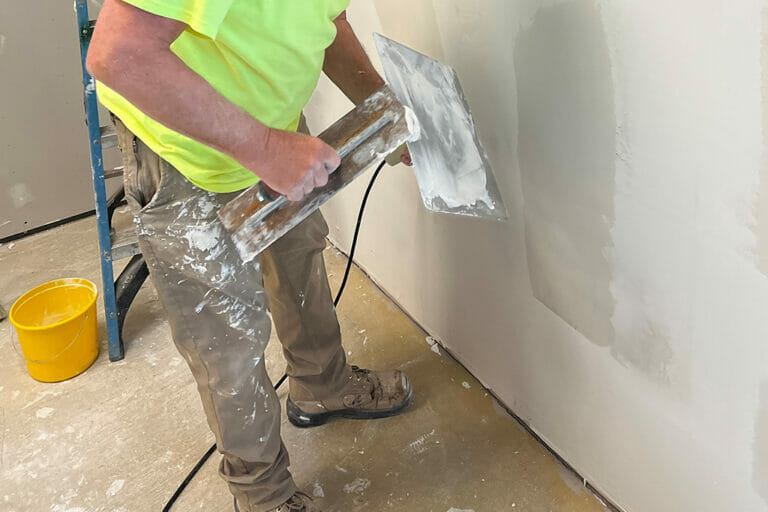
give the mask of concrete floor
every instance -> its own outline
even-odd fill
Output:
[[[439,348],[432,350],[425,340],[426,334],[355,268],[338,311],[351,363],[374,368],[397,367],[407,372],[417,392],[413,406],[401,417],[368,422],[337,421],[316,429],[300,430],[283,421],[283,435],[292,457],[292,470],[300,487],[319,497],[325,512],[395,510],[449,512],[523,511],[538,512],[604,512],[604,507],[545,448],[504,411],[470,374]],[[69,382],[42,384],[30,378],[12,346],[10,322],[0,321],[0,354],[4,363],[0,374],[0,509],[6,511],[159,511],[179,483],[212,442],[192,380],[182,358],[177,354],[153,287],[148,283],[141,291],[129,315],[126,328],[127,356],[123,362],[108,363],[102,328],[102,352],[93,367]],[[100,284],[94,219],[86,219],[0,247],[0,303],[9,308],[12,301],[33,286],[58,277],[86,277]],[[174,510],[230,511],[232,499],[210,460],[182,496]],[[326,254],[333,289],[338,285],[346,258],[331,247]],[[278,342],[273,339],[266,354],[271,377],[277,378],[285,368]],[[287,389],[278,392],[284,400]]]

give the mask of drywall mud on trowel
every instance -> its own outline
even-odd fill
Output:
[[[221,209],[219,216],[234,241],[243,261],[250,261],[316,210],[375,162],[390,154],[407,141],[414,161],[414,169],[425,206],[432,211],[501,220],[506,218],[506,212],[485,152],[479,142],[458,78],[452,69],[397,43],[377,34],[377,43],[388,79],[392,81],[392,91],[387,85],[318,136],[337,150],[341,158],[341,167],[331,174],[327,185],[314,191],[299,202],[290,202],[283,198],[272,198],[261,182],[245,191]]]
[[[398,101],[386,85],[318,136],[335,149],[341,158],[341,166],[330,175],[327,186],[316,189],[300,201],[290,202],[283,197],[272,198],[261,182],[248,189],[224,206],[217,214],[232,238],[243,261],[248,262],[319,208],[323,204],[362,173],[376,161],[384,158],[411,138],[419,130],[413,127],[414,119]]]
[[[420,138],[408,143],[424,205],[432,211],[504,220],[508,215],[485,151],[480,142],[456,72],[452,68],[379,34],[374,34],[375,40],[389,86],[400,102],[414,112],[421,128]]]

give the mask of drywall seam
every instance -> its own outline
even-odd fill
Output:
[[[768,505],[768,381],[765,381],[761,386],[759,398],[759,404],[755,422],[755,432],[753,456],[753,476],[752,483],[755,490],[764,500]]]
[[[611,319],[614,307],[610,287],[612,271],[603,251],[610,245],[610,229],[613,222],[613,207],[616,143],[612,80],[607,46],[599,12],[590,0],[579,0],[539,8],[515,39],[514,59],[519,119],[518,127],[518,156],[523,186],[526,243],[530,281],[535,297],[588,339],[602,346],[613,345],[614,335]]]
[[[684,355],[690,351],[690,312],[698,298],[693,293],[700,278],[690,265],[699,258],[697,251],[710,244],[727,247],[742,258],[750,260],[754,245],[752,206],[756,193],[759,155],[756,151],[757,116],[746,108],[756,91],[752,53],[759,45],[751,44],[759,30],[754,19],[755,2],[725,8],[723,27],[735,27],[734,20],[749,22],[752,30],[725,28],[727,47],[718,44],[706,27],[689,26],[674,34],[667,24],[659,24],[658,33],[645,33],[642,38],[631,30],[634,23],[648,15],[641,7],[603,0],[600,4],[607,31],[617,94],[618,139],[616,165],[616,222],[612,230],[613,248],[608,251],[616,275],[611,287],[617,304],[612,320],[616,333],[615,358],[639,369],[651,378],[674,388],[681,397],[687,396],[689,363]],[[648,62],[653,60],[663,80],[638,74],[625,66],[626,62]],[[683,5],[669,5],[664,16],[697,21]],[[681,43],[690,46],[688,56],[679,50]],[[711,79],[702,82],[700,75],[710,73]],[[745,58],[732,60],[730,51]],[[677,147],[668,143],[676,139]]]
[[[758,267],[763,274],[768,276],[768,3],[765,4],[762,13],[761,70],[761,99],[763,146],[763,165],[761,169],[760,181],[761,185],[759,197],[756,203],[756,215],[755,226],[757,241],[756,261]]]
[[[754,264],[754,226],[746,212],[754,210],[753,179],[759,172],[759,127],[756,2],[737,3],[720,0],[666,2],[599,1],[611,66],[614,96],[616,140],[615,219],[610,239],[622,245],[605,250],[620,290],[624,317],[615,320],[629,331],[624,341],[642,357],[646,340],[667,342],[673,356],[669,364],[650,358],[657,365],[614,361],[622,355],[603,350],[570,330],[530,295],[521,212],[523,203],[515,165],[516,118],[515,77],[511,60],[517,31],[536,19],[529,13],[552,2],[535,0],[503,1],[442,0],[434,4],[447,61],[459,70],[494,164],[500,165],[504,192],[513,196],[510,220],[504,231],[429,215],[416,208],[417,197],[404,169],[384,177],[371,210],[394,224],[372,221],[381,238],[362,243],[362,260],[421,323],[442,336],[449,347],[559,449],[628,509],[678,512],[682,510],[763,512],[766,504],[753,488],[753,445],[758,383],[766,378],[764,340],[768,338],[768,282]],[[345,203],[345,217],[330,223],[345,225],[359,204],[356,198]],[[455,14],[474,9],[479,18],[471,23]],[[418,20],[410,20],[407,30],[417,28]],[[659,334],[645,327],[645,319]]]
[[[756,262],[759,270],[768,277],[768,1],[762,8],[761,70],[761,106],[763,153],[763,164],[760,177],[760,194],[756,206],[756,220],[755,225],[757,240]],[[768,506],[768,381],[764,381],[760,388],[758,408],[755,416],[752,473],[752,486]]]

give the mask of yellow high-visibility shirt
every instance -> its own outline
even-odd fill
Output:
[[[302,110],[314,91],[323,66],[325,50],[335,40],[336,30],[333,20],[345,10],[351,0],[122,0],[145,11],[185,23],[189,26],[170,47],[174,53],[225,97],[271,128],[296,130]],[[257,183],[258,177],[231,158],[214,149],[170,129],[149,117],[116,92],[99,83],[97,88],[100,101],[119,118],[137,136],[155,152],[185,175],[192,183],[208,191],[223,193],[241,190]]]

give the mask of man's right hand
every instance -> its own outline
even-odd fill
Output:
[[[340,158],[334,149],[318,138],[287,131],[269,129],[262,146],[252,157],[242,163],[264,181],[267,186],[292,201],[299,201],[315,189],[327,185],[329,174],[340,166]]]

